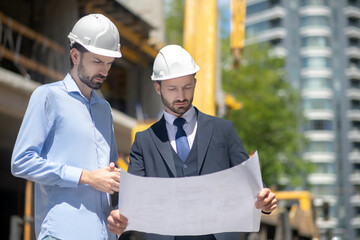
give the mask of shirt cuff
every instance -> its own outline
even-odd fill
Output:
[[[63,183],[61,187],[77,187],[82,173],[83,169],[66,165],[64,173],[65,172],[63,180]]]

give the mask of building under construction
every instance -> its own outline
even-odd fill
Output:
[[[121,50],[123,57],[115,61],[107,79],[99,94],[105,98],[111,105],[113,109],[114,125],[116,139],[119,156],[128,156],[131,140],[131,131],[138,121],[147,118],[156,118],[161,110],[161,103],[153,88],[150,78],[153,61],[159,48],[156,44],[161,44],[163,40],[163,26],[153,24],[163,23],[162,11],[155,12],[152,22],[145,20],[125,5],[112,0],[84,1],[80,0],[76,1],[69,0],[59,1],[36,0],[32,1],[15,0],[13,1],[1,1],[0,6],[0,122],[3,127],[0,131],[1,182],[0,187],[1,196],[0,219],[1,223],[0,227],[3,238],[19,239],[23,225],[32,224],[31,210],[32,204],[30,199],[30,209],[25,209],[25,197],[26,181],[12,176],[10,172],[10,162],[12,151],[29,98],[35,88],[41,84],[61,80],[70,69],[69,46],[67,36],[75,22],[81,17],[90,13],[102,13],[111,19],[115,24],[120,32]],[[161,9],[162,1],[151,1],[151,7]]]

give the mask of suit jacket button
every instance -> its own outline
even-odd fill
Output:
[[[183,168],[187,168],[187,165],[185,164],[184,163]]]

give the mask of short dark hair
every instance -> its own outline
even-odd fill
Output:
[[[79,52],[83,53],[88,52],[88,50],[80,44],[76,42],[72,43],[70,43],[70,50],[74,48],[78,50]],[[70,55],[70,59],[71,69],[73,68],[74,64]]]

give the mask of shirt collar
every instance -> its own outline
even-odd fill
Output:
[[[66,89],[67,89],[68,92],[75,92],[79,94],[81,96],[86,100],[88,101],[89,100],[85,97],[83,95],[80,90],[75,81],[69,73],[65,76],[65,77],[63,81]],[[97,91],[92,90],[91,93],[90,103],[92,104],[97,102],[98,100],[98,96],[96,92]]]
[[[193,118],[196,113],[195,109],[192,105],[191,108],[180,117],[184,118],[186,121],[186,123],[189,123],[192,118]],[[164,117],[166,121],[167,122],[172,125],[174,121],[177,117],[165,111],[164,112]]]

